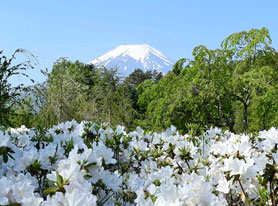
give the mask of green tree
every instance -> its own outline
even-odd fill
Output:
[[[168,127],[172,124],[178,125],[172,122],[176,120],[175,117],[176,117],[173,113],[174,107],[182,97],[184,89],[184,83],[181,76],[177,76],[172,72],[169,73],[160,80],[156,82],[149,80],[142,82],[137,88],[138,96],[139,96],[138,100],[140,119],[137,123],[145,129],[154,130],[161,130]]]
[[[126,77],[123,83],[128,91],[127,91],[130,95],[130,97],[132,101],[132,105],[134,109],[138,111],[139,109],[137,102],[138,102],[138,93],[136,89],[137,86],[143,82],[147,80],[158,81],[163,77],[163,74],[160,72],[159,74],[155,69],[152,73],[152,71],[148,71],[144,72],[144,71],[140,69],[136,69],[127,77]]]
[[[164,129],[173,123],[181,132],[189,132],[192,123],[200,128],[207,128],[211,126],[215,126],[237,132],[250,131],[267,128],[277,125],[277,118],[274,117],[277,113],[277,69],[278,62],[277,53],[271,46],[271,39],[267,29],[263,28],[261,29],[254,29],[237,33],[231,35],[222,42],[220,49],[211,50],[202,45],[193,49],[193,60],[182,58],[174,65],[173,70],[157,82],[150,81],[146,81],[142,83],[137,87],[140,118],[139,124],[149,128]]]
[[[74,62],[71,62],[63,58],[61,58],[55,62],[51,73],[47,73],[48,77],[47,82],[47,90],[44,92],[42,92],[45,97],[45,108],[41,109],[41,114],[46,121],[47,127],[57,123],[74,119],[81,121],[83,117],[81,115],[80,110],[82,110],[82,104],[89,99],[90,92],[95,82],[95,69],[93,65],[87,65],[82,63],[78,61]]]
[[[210,50],[203,46],[198,46],[193,51],[194,60],[191,67],[185,70],[184,75],[188,85],[186,90],[187,96],[186,100],[184,100],[186,105],[185,110],[191,114],[189,118],[194,122],[201,125],[205,128],[211,126],[226,127],[233,131],[234,119],[231,99],[227,93],[228,87],[227,81],[231,76],[231,66],[228,61],[230,54],[229,52],[218,49],[214,50]]]
[[[227,49],[232,51],[233,53],[232,59],[234,60],[234,70],[232,78],[230,80],[230,92],[234,99],[242,104],[243,111],[243,115],[244,131],[246,132],[248,129],[248,109],[251,104],[252,100],[256,94],[256,91],[260,85],[258,83],[258,77],[257,77],[259,69],[262,65],[257,63],[257,58],[261,55],[267,52],[271,52],[273,50],[270,46],[271,40],[269,32],[265,27],[261,29],[252,29],[249,31],[244,31],[237,33],[231,35],[223,41],[221,45],[223,49]]]
[[[127,127],[127,129],[131,128],[135,113],[136,113],[132,106],[131,95],[126,84],[122,83],[119,76],[117,74],[117,70],[102,68],[97,68],[92,65],[87,65],[78,61],[72,62],[62,58],[55,62],[51,73],[47,73],[48,77],[46,88],[39,89],[39,90],[43,96],[42,100],[45,100],[38,116],[45,120],[42,124],[48,127],[58,123],[74,119],[78,121],[88,120],[100,123],[104,122],[108,122],[114,125],[121,124]]]
[[[0,51],[0,125],[9,126],[13,126],[10,120],[13,113],[12,107],[18,102],[18,97],[24,92],[29,89],[22,84],[16,86],[12,86],[10,79],[15,76],[22,75],[28,78],[32,81],[28,76],[25,71],[28,69],[33,69],[36,62],[34,56],[27,51],[23,49],[17,49],[9,59],[4,54],[3,56],[3,51]],[[17,63],[14,64],[16,57],[20,53],[26,54],[29,59],[23,62]]]
[[[121,124],[127,127],[128,129],[132,127],[132,123],[134,119],[135,111],[133,108],[131,96],[130,89],[127,84],[123,83],[122,82],[117,74],[117,70],[111,69],[102,68],[98,70],[99,79],[96,84],[92,90],[91,96],[89,102],[94,105],[95,111],[94,118],[91,120],[99,122],[109,122],[114,125]]]

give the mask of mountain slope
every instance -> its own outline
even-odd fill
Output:
[[[100,57],[89,63],[94,64],[97,66],[103,66],[107,68],[117,68],[119,73],[127,77],[131,72],[132,73],[134,69],[139,68],[145,71],[149,70],[154,71],[161,72],[165,74],[172,69],[173,63],[170,59],[165,56],[160,52],[147,44],[141,45],[121,45],[112,50]]]

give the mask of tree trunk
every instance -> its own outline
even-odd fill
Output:
[[[248,104],[244,103],[244,108],[243,112],[244,118],[244,132],[247,132],[248,128],[248,120],[247,116]]]
[[[233,133],[235,133],[234,126],[235,123],[233,119],[232,121],[228,123],[229,127],[229,130]]]

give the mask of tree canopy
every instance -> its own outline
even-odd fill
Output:
[[[1,118],[2,124],[7,125],[7,115],[13,112],[19,115],[13,122],[19,126],[21,122],[30,126],[38,124],[44,127],[50,127],[54,124],[74,119],[78,121],[88,120],[100,123],[105,122],[112,124],[122,124],[128,129],[133,129],[138,125],[147,130],[163,130],[172,125],[176,126],[180,132],[190,132],[193,128],[199,132],[212,126],[230,130],[237,133],[250,132],[267,129],[273,126],[278,126],[278,52],[271,46],[272,41],[268,29],[262,28],[232,34],[223,40],[219,48],[210,49],[203,45],[196,46],[192,52],[193,59],[183,58],[175,63],[172,71],[165,75],[154,71],[144,71],[136,68],[128,77],[120,77],[116,69],[98,68],[93,65],[83,63],[78,61],[72,62],[64,58],[59,58],[54,64],[51,72],[45,72],[47,79],[45,83],[34,87],[31,95],[21,98],[22,103],[14,105],[15,97],[24,89],[23,84],[13,89],[8,81],[9,77],[17,74],[21,71],[30,67],[29,62],[25,62],[11,67],[15,54],[22,51],[18,49],[10,60],[3,55],[0,59],[1,74],[0,85]],[[35,99],[39,103],[34,103]]]

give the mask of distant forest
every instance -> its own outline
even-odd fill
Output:
[[[165,75],[150,71],[144,72],[140,69],[136,69],[126,78],[120,77],[116,69],[95,67],[78,61],[72,62],[64,58],[58,59],[54,64],[51,72],[43,71],[47,78],[46,82],[28,87],[19,84],[15,89],[9,81],[13,75],[25,74],[26,69],[31,69],[35,66],[29,61],[14,65],[14,59],[19,52],[26,52],[18,49],[11,57],[6,57],[2,51],[0,55],[0,124],[4,127],[19,127],[23,125],[30,127],[49,128],[58,123],[74,119],[79,122],[85,120],[101,123],[108,122],[112,125],[123,125],[128,130],[132,130],[138,126],[148,131],[161,131],[173,125],[182,133],[200,134],[204,130],[210,127],[217,127],[238,133],[251,132],[267,129],[271,127],[278,127],[278,53],[271,45],[272,41],[268,29],[262,28],[232,34],[222,41],[218,49],[211,50],[202,45],[195,47],[192,53],[193,59],[183,58],[176,62],[171,71]]]

